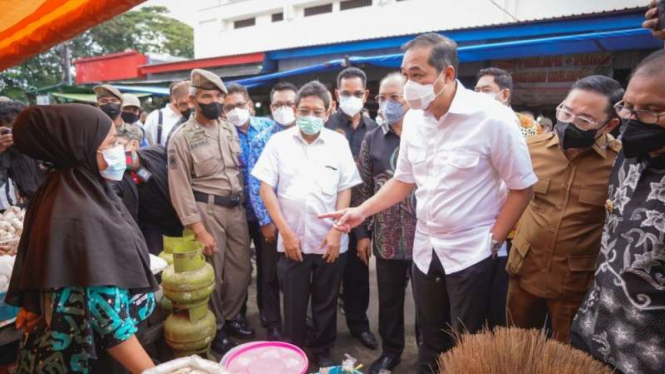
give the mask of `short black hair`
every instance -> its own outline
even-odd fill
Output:
[[[227,96],[233,94],[240,93],[244,95],[245,99],[249,101],[250,99],[248,89],[243,86],[237,83],[228,83],[230,84],[226,85],[227,91]]]
[[[507,71],[499,68],[491,67],[479,71],[476,77],[477,81],[486,76],[491,76],[494,78],[494,82],[501,90],[506,89],[510,90],[512,95],[513,89],[513,82],[511,74]]]
[[[337,77],[337,87],[340,88],[342,79],[360,78],[362,82],[363,87],[367,88],[367,78],[366,73],[362,70],[358,68],[354,67],[348,67],[340,72]]]
[[[7,127],[11,127],[15,119],[21,111],[25,109],[26,105],[21,102],[17,101],[5,101],[0,103],[0,125]]]
[[[581,79],[574,83],[571,90],[577,89],[579,90],[595,92],[607,97],[608,103],[605,111],[611,119],[618,116],[613,106],[622,99],[625,92],[621,85],[615,80],[606,76],[600,75],[592,75]]]
[[[436,68],[439,73],[443,71],[446,67],[451,66],[454,68],[456,77],[458,73],[459,61],[457,50],[457,43],[451,39],[436,33],[426,33],[419,36],[403,45],[402,48],[403,51],[408,51],[415,48],[431,47],[432,48],[428,62],[432,67]]]
[[[275,84],[271,90],[270,95],[271,102],[276,92],[287,91],[287,90],[292,91],[297,94],[299,92],[298,91],[297,87],[293,84],[289,82],[280,82],[276,84]]]
[[[631,76],[631,78],[638,75],[654,75],[659,74],[665,72],[665,50],[660,49],[657,51],[652,53],[641,61],[634,70]]]
[[[331,101],[331,96],[329,91],[323,84],[318,81],[311,81],[301,87],[297,94],[296,99],[296,107],[303,98],[315,96],[321,99],[324,103],[325,108],[327,111],[330,107]]]

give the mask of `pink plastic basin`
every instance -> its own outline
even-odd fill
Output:
[[[245,344],[234,349],[225,355],[220,363],[232,374],[306,374],[308,367],[308,359],[304,352],[296,346],[282,342],[255,342]]]

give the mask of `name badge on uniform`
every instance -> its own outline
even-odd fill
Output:
[[[202,146],[208,145],[209,144],[209,140],[205,137],[205,131],[201,130],[201,131],[192,132],[188,132],[187,134],[187,138],[190,148],[190,150],[193,150]]]

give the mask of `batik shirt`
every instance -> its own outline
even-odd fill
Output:
[[[249,182],[251,169],[249,166],[249,156],[253,150],[251,144],[258,134],[259,134],[274,124],[272,120],[260,117],[250,117],[250,124],[246,133],[239,130],[237,132],[241,147],[242,150],[239,158],[241,166],[243,179],[243,190],[244,200],[243,204],[246,211],[246,216],[248,221],[256,221],[257,219],[251,203],[249,188]]]
[[[148,318],[155,309],[155,299],[153,294],[132,294],[127,290],[114,287],[95,286],[86,288],[80,287],[61,288],[49,293],[50,299],[50,315],[49,328],[41,327],[29,334],[22,339],[18,357],[18,374],[49,373],[76,373],[85,374],[90,373],[93,362],[101,352],[113,347],[131,338],[137,331],[137,325]]]
[[[373,239],[373,251],[377,258],[401,260],[410,260],[412,255],[416,224],[416,202],[415,195],[413,191],[405,200],[382,212],[378,213],[356,229],[355,233],[359,239],[370,237],[370,232]],[[399,151],[400,137],[387,126],[383,126],[367,133],[361,146],[358,158],[358,167],[363,183],[354,189],[354,206],[358,206],[378,192],[393,176]]]
[[[263,131],[254,138],[251,144],[249,156],[248,169],[251,173],[265,147],[269,140],[273,135],[288,128],[273,122],[273,125]],[[260,196],[260,181],[250,174],[248,181],[249,189],[249,199],[253,208],[253,210],[259,222],[260,226],[264,226],[273,223]]]
[[[608,213],[601,242],[601,248],[593,285],[587,294],[573,322],[573,332],[582,338],[594,356],[614,366],[625,374],[665,374],[665,154],[653,159],[627,159],[620,153],[611,176],[609,188]]]

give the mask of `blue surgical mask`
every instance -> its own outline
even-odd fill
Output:
[[[324,126],[324,123],[322,118],[311,116],[306,116],[302,117],[298,117],[296,121],[299,128],[304,134],[309,135],[314,135],[320,132]]]
[[[388,101],[382,106],[381,110],[385,119],[387,124],[392,125],[400,121],[404,116],[404,110],[402,104],[392,101]]]
[[[124,148],[121,144],[117,146],[103,151],[97,151],[102,153],[104,159],[108,166],[105,170],[101,170],[100,173],[102,176],[104,178],[111,181],[121,181],[125,172],[127,167],[126,162],[126,157]]]

